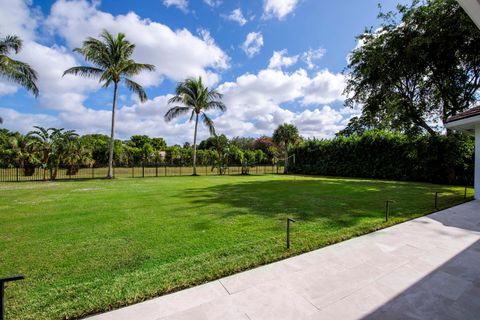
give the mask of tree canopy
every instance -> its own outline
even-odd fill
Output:
[[[342,134],[360,133],[366,129],[383,129],[414,134],[425,132],[434,135],[440,131],[449,117],[467,109],[479,100],[480,76],[480,31],[455,0],[416,0],[410,5],[399,5],[395,12],[381,13],[382,27],[376,30],[367,30],[358,37],[360,46],[353,51],[349,59],[347,86],[345,92],[348,97],[346,104],[353,107],[359,104],[363,107],[361,116],[353,119]]]

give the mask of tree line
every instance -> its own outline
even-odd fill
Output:
[[[146,135],[135,135],[126,140],[116,139],[114,143],[114,155],[113,164],[118,167],[144,166],[159,165],[184,166],[196,164],[215,167],[223,175],[230,165],[242,166],[244,174],[248,174],[251,167],[258,165],[274,165],[279,163],[280,159],[288,159],[288,146],[299,141],[298,131],[293,125],[283,124],[275,131],[273,137],[264,136],[257,138],[236,137],[229,139],[224,135],[214,135],[203,141],[195,148],[187,142],[182,145],[176,145],[168,146],[165,140],[160,137],[150,137]],[[44,128],[36,126],[33,130],[24,135],[18,132],[13,132],[6,129],[0,129],[0,167],[6,168],[11,167],[22,168],[25,175],[32,175],[37,167],[43,167],[46,180],[46,171],[50,171],[50,175],[54,180],[60,168],[67,168],[67,175],[74,175],[81,167],[104,167],[109,165],[110,143],[110,137],[102,134],[88,134],[81,136],[74,131],[54,128]]]

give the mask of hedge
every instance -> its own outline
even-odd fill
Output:
[[[410,137],[402,134],[379,131],[371,131],[363,134],[346,137],[337,137],[331,140],[310,139],[292,148],[295,156],[295,163],[290,165],[290,173],[317,175],[367,178],[433,182],[431,183],[466,184],[473,184],[474,144],[474,138],[460,134]]]

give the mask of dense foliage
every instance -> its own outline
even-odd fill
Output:
[[[349,137],[340,136],[332,140],[308,140],[293,149],[296,161],[290,168],[291,172],[305,174],[386,179],[418,181],[425,181],[437,183],[464,183],[468,178],[473,176],[474,143],[472,138],[461,135],[439,136],[423,136],[411,137],[401,134],[376,131],[372,131],[359,135],[353,135]]]
[[[110,137],[100,134],[87,134],[79,137],[74,131],[66,131],[62,129],[35,127],[35,130],[25,135],[5,129],[0,129],[0,167],[18,167],[23,168],[25,174],[31,173],[34,167],[41,167],[55,171],[59,168],[70,168],[73,175],[79,167],[104,167],[108,165]],[[198,147],[197,154],[197,163],[203,166],[207,165],[220,168],[223,173],[229,165],[243,165],[247,174],[250,167],[259,164],[275,164],[279,156],[278,148],[269,137],[251,138],[234,138],[230,140],[224,135],[215,135],[201,142]],[[163,138],[143,135],[135,135],[127,140],[115,140],[114,163],[116,167],[163,165],[192,165],[194,150],[190,144],[168,146]]]
[[[353,118],[342,134],[347,135],[362,132],[369,129],[377,129],[402,132],[415,135],[425,132],[434,135],[443,129],[441,124],[446,122],[448,118],[469,108],[480,100],[480,31],[455,0],[415,0],[409,5],[399,5],[396,12],[379,14],[382,21],[382,28],[367,30],[358,37],[360,45],[349,56],[348,77],[346,92],[348,98],[345,104],[354,107],[360,104],[362,108],[362,116]]]

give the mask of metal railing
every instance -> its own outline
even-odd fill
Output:
[[[22,168],[15,167],[11,168],[0,168],[0,182],[13,182],[32,181],[55,180],[92,179],[98,179],[107,177],[108,167],[95,167],[68,169],[70,168],[60,168],[56,170],[46,169],[41,167],[31,168]],[[139,165],[127,167],[114,167],[114,177],[134,178],[151,177],[182,176],[188,176],[193,174],[193,169],[191,165],[178,165],[151,164],[147,165]],[[257,165],[249,168],[249,175],[275,174],[283,173],[283,166],[271,165]],[[197,165],[197,174],[205,176],[220,175],[219,169],[215,167],[203,165]],[[242,165],[233,165],[225,168],[223,175],[242,175]]]

